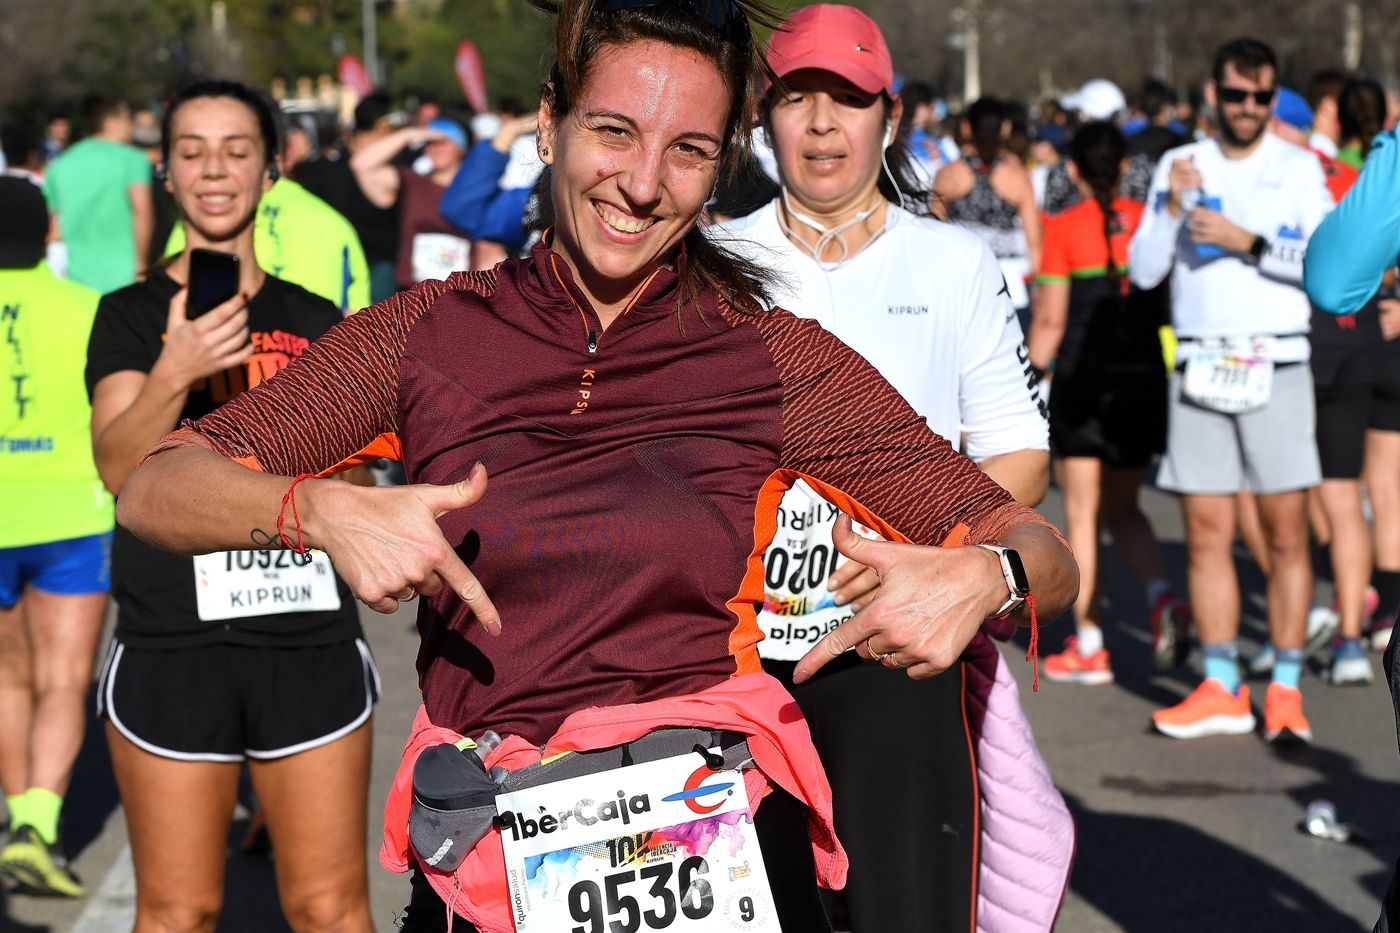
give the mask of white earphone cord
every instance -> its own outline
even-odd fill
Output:
[[[795,210],[792,206],[786,184],[779,186],[784,210],[777,213],[780,227],[791,240],[809,252],[819,264],[824,264],[822,256],[827,246],[834,240],[841,246],[842,256],[832,266],[837,267],[852,259],[848,246],[842,237],[846,231],[868,219],[879,208],[878,204],[831,228],[827,228],[814,219]],[[821,234],[815,246],[808,246],[791,228],[783,218],[784,213]],[[901,198],[899,206],[903,207],[905,195],[888,164],[886,154],[893,131],[887,131],[887,143],[881,150],[881,161],[882,169]],[[884,229],[875,232],[861,249],[863,250],[883,234]],[[878,197],[883,198],[876,188]]]

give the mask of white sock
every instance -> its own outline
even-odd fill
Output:
[[[1103,646],[1102,630],[1096,626],[1082,626],[1077,629],[1077,651],[1083,657],[1089,657],[1101,650]]]
[[[1158,601],[1163,595],[1171,592],[1171,587],[1168,581],[1162,578],[1159,578],[1152,581],[1147,585],[1146,590],[1147,602],[1150,607],[1155,607]]]

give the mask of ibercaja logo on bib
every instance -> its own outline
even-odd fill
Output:
[[[645,792],[632,794],[620,788],[613,797],[600,800],[591,797],[580,799],[571,807],[551,813],[545,812],[532,817],[521,812],[508,810],[500,815],[500,822],[515,841],[567,831],[572,823],[574,827],[590,827],[603,823],[615,822],[625,827],[630,825],[633,817],[652,813],[654,809],[651,795]],[[719,773],[702,764],[689,776],[681,790],[660,798],[661,803],[683,803],[693,814],[704,815],[717,811],[734,792],[735,782],[722,780],[706,783],[706,779]],[[722,795],[715,803],[708,803],[717,795]]]
[[[662,798],[665,802],[683,801],[692,812],[701,815],[709,814],[720,808],[725,802],[723,798],[712,804],[707,805],[699,802],[703,799],[712,799],[714,795],[723,793],[727,797],[733,794],[734,782],[729,781],[707,784],[703,783],[706,778],[716,773],[707,766],[702,766],[692,773],[685,783],[683,790]]]

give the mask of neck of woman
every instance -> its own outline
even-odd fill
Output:
[[[889,203],[873,184],[865,195],[852,203],[835,209],[825,210],[805,204],[792,196],[786,187],[782,189],[778,209],[779,223],[788,239],[821,263],[840,263],[855,256],[884,231]]]

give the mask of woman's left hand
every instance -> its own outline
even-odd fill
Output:
[[[868,539],[854,533],[849,517],[842,515],[832,537],[839,553],[870,568],[879,578],[879,586],[866,606],[823,638],[797,663],[793,681],[799,684],[814,675],[820,668],[853,647],[862,658],[879,660],[888,667],[905,669],[912,679],[933,677],[955,664],[986,618],[1006,602],[1007,588],[996,554],[979,547],[940,548]]]

